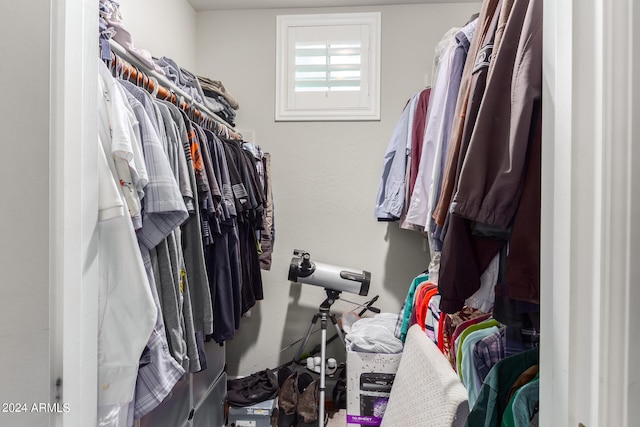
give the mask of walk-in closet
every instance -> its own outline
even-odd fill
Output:
[[[633,0],[401,0],[160,0],[32,0],[2,3],[1,74],[3,85],[0,230],[1,338],[0,425],[80,427],[355,426],[524,425],[524,419],[542,426],[633,426],[640,417],[640,369],[632,362],[640,341],[640,292],[635,279],[640,273],[640,157],[634,143],[640,133],[640,9]]]

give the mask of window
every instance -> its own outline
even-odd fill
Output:
[[[379,79],[380,13],[357,13],[351,14],[295,15],[277,16],[276,121],[358,120],[379,120]]]

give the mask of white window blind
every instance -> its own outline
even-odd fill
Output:
[[[379,85],[378,81],[379,65],[379,13],[361,14],[297,15],[278,16],[278,44],[276,110],[276,120],[379,120]]]
[[[296,43],[295,54],[295,92],[361,91],[361,42],[357,40],[344,42],[306,43],[302,42]]]

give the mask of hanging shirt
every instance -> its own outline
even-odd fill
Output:
[[[451,211],[459,215],[481,223],[507,229],[517,209],[525,170],[529,144],[534,124],[536,100],[540,100],[542,87],[542,6],[540,0],[519,0],[514,3],[503,37],[511,42],[502,46],[495,57],[492,72],[488,79],[486,89],[460,173],[457,189],[452,201]],[[491,151],[491,156],[482,155]]]
[[[411,283],[399,315],[398,324],[394,332],[395,336],[404,342],[408,329],[415,296],[416,289],[420,284],[429,280],[429,276],[425,274],[421,274],[414,278]]]
[[[223,143],[213,133],[204,133],[212,161],[212,166],[222,192],[221,215],[219,219],[219,229],[212,242],[205,247],[205,257],[213,308],[214,319],[213,338],[216,342],[221,343],[234,337],[235,331],[240,325],[242,303],[241,292],[243,285],[240,260],[237,221],[237,214],[230,174],[231,167],[237,175],[235,164],[230,166],[227,159]]]
[[[418,173],[425,133],[431,93],[432,88],[428,87],[420,93],[413,124],[412,129],[410,156],[410,161],[408,165],[409,173],[409,182],[407,194],[409,201],[414,190],[416,180]]]
[[[270,270],[272,263],[272,255],[275,239],[275,218],[272,186],[271,157],[269,153],[264,153],[263,164],[264,162],[265,178],[265,192],[266,198],[265,203],[264,226],[261,235],[260,247],[262,252],[259,257],[260,265],[263,270]]]
[[[128,94],[128,100],[140,125],[145,162],[149,176],[149,182],[145,189],[145,194],[142,226],[137,235],[146,272],[156,304],[160,308],[150,251],[167,238],[174,229],[184,222],[188,215],[181,193],[172,172],[154,123],[147,113],[148,109],[137,98],[145,99],[149,95],[133,85],[122,82]],[[149,361],[140,367],[136,384],[135,417],[140,418],[158,406],[171,391],[176,383],[184,374],[184,369],[173,358],[169,352],[165,329],[162,316],[158,316],[154,330],[147,344],[146,354]],[[151,100],[147,100],[146,105],[155,113]]]
[[[175,360],[187,371],[192,363],[187,354],[187,339],[195,346],[195,331],[191,330],[191,332],[187,337],[184,313],[184,283],[181,283],[186,275],[186,271],[183,264],[182,247],[176,244],[176,240],[179,239],[180,228],[176,228],[163,241],[150,251],[155,280],[158,290],[164,323],[170,351]],[[170,167],[179,186],[184,200],[185,193],[192,194],[189,182],[179,182],[186,179],[180,172],[180,157],[184,158],[184,153],[178,153],[177,128],[166,106],[156,102],[155,106],[161,119],[160,124],[164,127],[159,131],[164,133],[164,147]],[[193,361],[195,369],[200,370],[197,358]],[[192,313],[187,313],[189,319]]]
[[[437,345],[438,344],[439,328],[439,324],[441,313],[439,309],[440,295],[436,293],[431,299],[429,303],[427,314],[425,322],[425,332],[428,337]]]
[[[103,143],[98,150],[99,213],[98,236],[99,276],[98,327],[98,405],[102,407],[118,407],[127,404],[133,399],[139,360],[155,324],[157,314],[130,218],[126,213],[126,204],[119,194],[116,183],[108,164]]]
[[[170,232],[185,221],[188,217],[188,212],[159,137],[157,127],[157,118],[155,122],[147,112],[151,109],[155,118],[155,112],[152,101],[148,100],[151,106],[144,108],[137,98],[146,99],[150,95],[137,87],[127,82],[120,82],[130,94],[129,101],[140,124],[145,162],[149,176],[149,182],[145,189],[143,226],[137,237],[146,248],[151,249],[161,242]]]
[[[213,316],[209,286],[209,280],[207,275],[204,257],[204,251],[202,239],[198,193],[194,167],[191,155],[191,148],[187,132],[186,115],[173,104],[161,101],[167,106],[172,117],[178,128],[178,136],[181,144],[180,148],[183,154],[192,192],[188,194],[182,193],[190,218],[183,223],[181,236],[185,266],[189,276],[185,278],[186,293],[190,295],[195,333],[210,334],[213,330]],[[193,350],[188,343],[188,351]]]
[[[480,288],[464,302],[466,306],[472,307],[487,313],[491,311],[494,305],[495,297],[495,289],[497,281],[498,283],[500,255],[496,254],[489,265],[480,277]]]
[[[505,412],[505,417],[510,416],[513,422],[510,424],[505,424],[505,418],[503,418],[502,426],[529,427],[536,414],[539,401],[539,393],[540,383],[539,378],[537,375],[534,379],[517,390],[512,399],[509,406]],[[506,414],[509,409],[510,415]]]
[[[138,138],[134,131],[133,125],[135,118],[129,109],[126,100],[117,88],[117,84],[104,63],[100,61],[98,67],[100,76],[99,85],[101,89],[98,105],[99,112],[98,117],[98,129],[101,140],[108,148],[107,159],[118,181],[120,191],[126,202],[129,213],[133,218],[139,215],[141,210],[141,190],[148,181],[146,169],[141,158],[136,152],[139,145]]]
[[[403,211],[405,194],[405,183],[407,159],[408,150],[410,149],[410,127],[419,97],[419,93],[415,93],[407,103],[390,139],[384,158],[382,175],[379,187],[376,202],[375,212],[376,218],[381,221],[391,221],[399,219]]]
[[[472,331],[461,344],[459,374],[468,392],[469,406],[473,408],[482,384],[474,368],[473,361],[473,349],[475,344],[484,337],[494,334],[500,329],[495,325],[488,327]]]
[[[458,360],[459,356],[458,349],[458,345],[460,342],[460,338],[463,333],[470,333],[469,328],[477,325],[491,319],[491,313],[486,313],[488,314],[483,314],[477,317],[466,320],[457,325],[451,335],[451,341],[452,345],[450,349],[449,355],[449,359],[453,361],[455,371],[458,371]]]
[[[521,374],[530,367],[538,363],[539,359],[539,350],[535,348],[499,361],[490,372],[483,384],[475,404],[468,417],[465,426],[472,427],[494,427],[500,425],[504,411],[508,402],[507,400],[511,387]]]
[[[427,220],[429,193],[432,181],[436,150],[441,141],[444,121],[444,108],[451,75],[451,60],[456,46],[454,38],[459,29],[455,28],[447,32],[440,43],[446,45],[438,59],[437,74],[432,88],[427,121],[418,172],[407,215],[407,221],[421,227],[425,227]]]
[[[455,36],[456,42],[456,47],[452,57],[450,82],[444,107],[444,121],[441,142],[437,149],[433,173],[432,183],[429,196],[427,222],[424,227],[432,236],[436,250],[441,250],[442,244],[442,227],[438,226],[435,221],[433,215],[438,200],[440,195],[446,160],[450,145],[451,133],[455,118],[455,112],[462,82],[463,72],[473,36],[479,19],[475,19],[461,29]]]
[[[448,224],[443,242],[439,282],[442,297],[441,306],[442,311],[451,313],[460,310],[463,306],[465,300],[479,289],[481,275],[504,244],[504,240],[498,239],[476,239],[472,234],[472,227],[467,217],[456,215],[451,215],[447,218]],[[448,179],[454,179],[454,186],[459,184],[456,180],[463,162],[471,157],[467,153],[469,142],[475,133],[475,127],[481,123],[478,119],[479,112],[484,104],[487,78],[499,12],[496,7],[479,50],[475,58],[475,64],[471,78],[469,104],[467,109],[463,132],[458,151],[458,163],[455,169],[450,169]],[[486,151],[482,154],[476,154],[476,164],[492,156],[486,156],[491,151]],[[482,126],[492,126],[493,118],[486,117],[489,123],[482,122]]]
[[[134,185],[123,185],[123,181],[138,176],[138,184],[146,174],[143,167],[135,163],[134,154],[135,136],[127,126],[132,124],[123,105],[124,101],[105,65],[99,62],[98,98],[99,102],[99,143],[98,157],[99,207],[98,246],[100,287],[99,295],[98,370],[98,418],[111,417],[119,425],[126,425],[129,404],[133,400],[140,356],[152,332],[158,313],[137,244],[131,216],[125,213],[136,213],[127,204],[127,200],[140,204]]]
[[[449,212],[450,201],[453,193],[463,131],[467,118],[467,112],[471,93],[472,73],[474,69],[478,52],[482,46],[489,30],[498,5],[499,0],[485,0],[482,4],[476,27],[466,60],[461,81],[450,137],[450,146],[446,154],[447,158],[443,175],[441,193],[433,213],[436,224],[442,227]]]

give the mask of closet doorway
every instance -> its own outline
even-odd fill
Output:
[[[640,416],[639,368],[629,362],[639,345],[638,329],[631,327],[640,324],[640,288],[631,285],[639,275],[640,233],[639,155],[631,146],[640,133],[639,120],[640,91],[631,77],[640,75],[640,49],[634,40],[640,40],[640,12],[631,0],[558,0],[545,2],[543,184],[541,404],[542,425],[626,425]],[[92,171],[94,161],[82,141],[91,141],[95,117],[95,47],[88,42],[96,30],[97,5],[79,0],[51,1],[51,39],[36,41],[48,47],[51,41],[50,131],[49,208],[51,213],[49,251],[52,396],[57,378],[62,378],[64,400],[80,410],[52,416],[52,424],[63,426],[86,425],[91,422],[95,385],[95,350],[91,338],[94,307],[82,284],[95,279],[90,236],[95,178]],[[26,112],[32,107],[30,98],[12,99]],[[41,213],[24,212],[34,221],[42,220]],[[13,7],[24,9],[28,7],[15,2]],[[15,44],[9,47],[18,51],[24,47]]]

